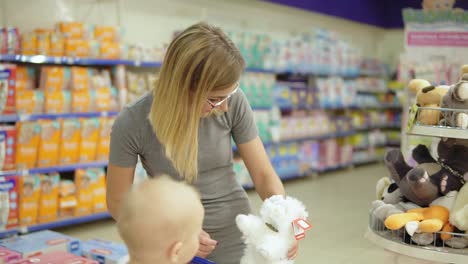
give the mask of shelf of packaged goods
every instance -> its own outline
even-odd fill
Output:
[[[445,263],[467,263],[468,255],[468,251],[460,251],[459,253],[453,252],[448,252],[440,248],[430,247],[425,247],[413,245],[404,244],[398,241],[395,241],[387,238],[377,232],[374,231],[369,228],[365,234],[365,236],[368,240],[381,247],[387,250],[400,254],[424,260]]]
[[[0,122],[9,122],[28,121],[32,121],[48,119],[54,120],[55,119],[61,119],[82,118],[86,118],[109,117],[113,117],[118,115],[118,112],[90,112],[86,113],[65,113],[43,114],[22,114],[0,115]]]
[[[26,227],[20,227],[19,230],[20,233],[27,233],[34,232],[42,230],[59,228],[64,227],[87,223],[105,219],[111,218],[111,215],[107,212],[101,212],[103,213],[98,213],[90,215],[85,216],[62,219],[53,222],[33,225]]]
[[[20,170],[4,171],[0,171],[0,176],[23,176],[33,174],[41,174],[57,172],[62,172],[73,171],[78,169],[95,168],[101,168],[107,166],[107,162],[101,161],[103,162],[97,162],[85,163],[69,165],[58,166],[39,168]]]
[[[468,139],[468,129],[457,128],[437,126],[415,125],[407,132],[407,134],[413,135],[433,137],[444,137],[453,138]]]
[[[67,65],[92,66],[108,66],[125,65],[139,67],[161,67],[161,62],[140,61],[136,60],[112,59],[86,58],[62,57],[55,57],[40,55],[27,56],[25,55],[0,55],[0,61],[4,62],[19,63],[42,64]]]
[[[390,124],[374,125],[368,126],[356,127],[355,130],[358,131],[364,131],[378,129],[400,129],[401,127],[399,123],[394,123],[396,124]]]
[[[346,164],[342,164],[334,166],[333,166],[317,169],[311,169],[310,171],[314,173],[322,173],[334,171],[344,169],[349,167],[353,165],[352,163],[344,163]]]

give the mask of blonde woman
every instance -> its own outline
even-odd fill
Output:
[[[239,214],[245,214],[251,211],[248,197],[240,184],[236,181],[232,160],[231,135],[237,145],[240,153],[252,177],[257,192],[263,200],[275,194],[285,194],[284,187],[272,167],[261,141],[258,136],[251,109],[245,96],[239,87],[239,80],[246,64],[239,51],[229,38],[218,28],[200,22],[188,28],[182,32],[173,40],[168,49],[154,91],[122,110],[112,129],[107,184],[107,196],[108,208],[113,217],[117,219],[122,198],[132,184],[135,167],[139,156],[147,173],[154,177],[165,174],[192,184],[200,191],[205,212],[203,230],[200,234],[198,256],[207,258],[220,264],[239,263],[244,247],[240,233],[235,223],[235,217]],[[291,259],[296,258],[297,244],[288,252]],[[173,199],[179,199],[175,193]]]

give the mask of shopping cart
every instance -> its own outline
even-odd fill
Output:
[[[210,261],[199,257],[194,257],[194,258],[191,262],[191,264],[217,264],[215,263]]]

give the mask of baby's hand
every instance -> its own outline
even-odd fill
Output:
[[[218,242],[212,239],[211,238],[209,234],[202,230],[199,236],[199,250],[198,248],[197,256],[204,258],[205,258],[210,255],[215,248],[218,243]]]

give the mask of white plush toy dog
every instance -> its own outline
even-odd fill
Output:
[[[281,195],[275,195],[264,201],[260,211],[260,217],[251,214],[247,215],[238,215],[236,218],[237,225],[243,234],[243,238],[246,244],[244,255],[240,263],[243,264],[293,264],[294,260],[288,260],[287,255],[289,250],[293,244],[295,239],[302,239],[305,235],[305,231],[311,227],[306,221],[308,214],[304,206],[301,202],[294,198]]]

